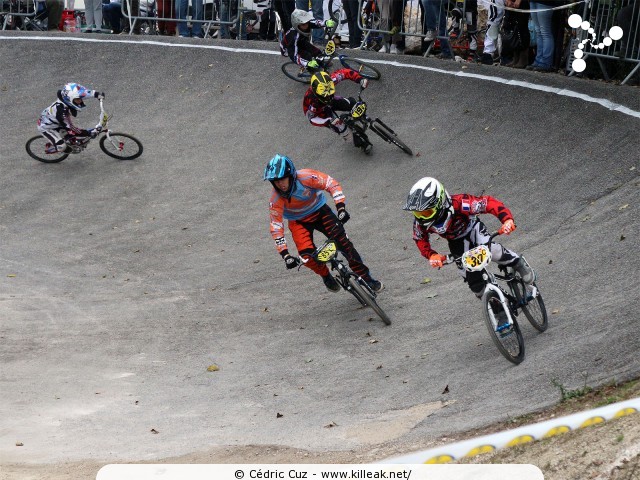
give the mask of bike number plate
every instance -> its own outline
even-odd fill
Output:
[[[464,253],[462,257],[462,264],[466,271],[481,271],[491,262],[491,253],[489,249],[486,245],[481,245],[470,250]]]
[[[366,104],[363,102],[359,102],[352,108],[351,112],[351,116],[354,118],[358,118],[364,115],[366,111]]]
[[[336,244],[332,242],[326,245],[317,255],[317,260],[321,262],[325,263],[331,260],[335,256],[337,251]]]
[[[336,46],[333,40],[329,40],[326,45],[324,50],[326,55],[330,56],[334,54],[336,47]]]

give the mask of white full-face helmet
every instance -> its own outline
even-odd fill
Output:
[[[403,209],[413,213],[418,223],[425,228],[441,224],[447,221],[453,213],[453,207],[451,198],[441,182],[434,178],[430,177],[423,177],[411,187],[408,197]]]
[[[311,27],[305,31],[300,30],[299,26],[307,23],[314,20],[313,14],[311,12],[300,9],[295,9],[291,15],[291,21],[292,27],[296,29],[300,33],[304,35],[309,37],[311,34]]]

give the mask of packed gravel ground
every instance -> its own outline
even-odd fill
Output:
[[[0,32],[0,239],[0,478],[5,479],[92,479],[103,464],[133,462],[370,463],[484,433],[538,420],[561,400],[558,384],[577,399],[561,403],[564,410],[590,408],[571,404],[590,397],[574,393],[586,382],[595,388],[640,377],[638,318],[640,243],[638,224],[640,100],[638,89],[534,72],[416,57],[357,53],[383,72],[365,91],[371,115],[379,116],[413,148],[413,157],[375,138],[372,156],[362,154],[330,132],[309,126],[300,106],[306,87],[285,79],[277,44],[172,38],[146,39],[97,35]],[[439,177],[452,193],[490,194],[508,204],[519,228],[503,242],[534,264],[549,315],[549,329],[541,334],[523,320],[526,359],[516,367],[499,356],[482,322],[480,307],[453,269],[431,270],[412,241],[411,215],[401,210],[409,189],[422,175]],[[263,165],[277,152],[292,156],[297,167],[323,170],[342,183],[351,217],[346,230],[375,275],[386,283],[379,301],[394,322],[388,328],[347,294],[329,294],[312,272],[286,270],[269,234],[268,204],[270,185],[262,180]],[[24,149],[39,113],[53,100],[56,88],[72,80],[105,91],[111,129],[135,135],[144,145],[144,155],[132,162],[106,157],[94,141],[84,152],[52,165],[30,159]],[[638,436],[613,424],[524,448],[552,479],[585,478],[610,472]],[[77,123],[90,128],[98,116],[98,104],[91,101]],[[515,451],[483,461],[526,461],[525,453]],[[345,95],[357,95],[357,83],[338,85]],[[484,214],[488,229],[496,229],[499,220]]]
[[[464,460],[459,463],[533,464],[540,468],[546,480],[640,480],[640,414],[633,414],[628,416],[540,441]],[[331,452],[316,452],[273,446],[254,446],[221,448],[153,463],[251,463],[255,464],[314,463],[372,463],[389,457],[436,446],[432,444],[424,445],[389,444],[366,450]],[[565,393],[566,399],[553,408],[465,434],[440,439],[439,444],[444,444],[484,435],[575,413],[640,396],[640,379],[620,385],[612,385],[594,391],[586,388]],[[4,465],[0,471],[1,480],[70,480],[93,479],[102,465],[92,462],[80,462],[54,465]]]

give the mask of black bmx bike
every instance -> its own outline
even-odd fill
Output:
[[[110,117],[105,113],[102,98],[100,104],[100,119],[96,129],[101,136],[99,142],[100,149],[107,155],[120,160],[130,160],[138,158],[143,153],[143,144],[133,136],[125,133],[110,132],[107,124]],[[72,136],[65,140],[66,149],[62,151],[56,151],[51,143],[44,137],[40,135],[31,138],[27,141],[25,147],[27,152],[32,158],[45,163],[58,163],[65,159],[71,154],[76,154],[85,150],[92,138],[88,136]]]
[[[284,74],[291,79],[301,83],[310,83],[313,74],[321,70],[328,71],[333,61],[336,57],[336,48],[334,40],[329,40],[326,45],[324,51],[324,55],[316,58],[320,68],[311,70],[299,65],[292,61],[284,63],[281,68]],[[350,69],[357,72],[365,78],[375,80],[381,79],[381,72],[374,67],[362,61],[340,53],[337,58],[343,67]]]
[[[363,279],[352,271],[341,252],[337,248],[336,243],[332,240],[328,239],[312,253],[308,255],[318,262],[326,264],[330,267],[331,271],[336,273],[334,277],[338,284],[345,290],[353,295],[363,306],[372,308],[384,323],[386,325],[390,325],[391,321],[389,317],[378,304],[376,298],[376,294]],[[299,256],[301,263],[305,263],[309,260]]]
[[[469,250],[458,258],[448,255],[445,264],[456,263],[466,270],[472,272],[481,272],[486,284],[482,299],[483,311],[485,323],[493,342],[503,356],[512,363],[519,364],[524,360],[525,354],[524,340],[517,319],[521,311],[537,331],[544,332],[548,327],[548,318],[546,308],[540,292],[535,282],[531,284],[526,284],[515,269],[501,265],[497,266],[500,273],[492,273],[487,268],[491,261],[490,242],[500,233],[494,232],[486,243]]]
[[[358,100],[349,113],[344,113],[338,116],[352,132],[353,136],[359,138],[361,144],[371,144],[366,130],[372,131],[387,142],[397,146],[404,152],[409,155],[413,155],[412,151],[398,136],[394,130],[393,130],[379,118],[374,119],[368,116],[367,111],[367,104],[362,98],[363,87],[361,85],[358,95]]]

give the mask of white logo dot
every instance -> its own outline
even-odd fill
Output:
[[[623,34],[623,30],[622,28],[618,26],[613,26],[609,31],[609,36],[614,40],[618,40],[622,38]]]
[[[586,66],[586,62],[584,60],[580,59],[576,59],[572,62],[572,66],[573,70],[577,72],[581,72],[585,70]]]
[[[582,20],[581,16],[577,14],[573,14],[568,18],[568,23],[571,28],[577,28],[581,26]]]

